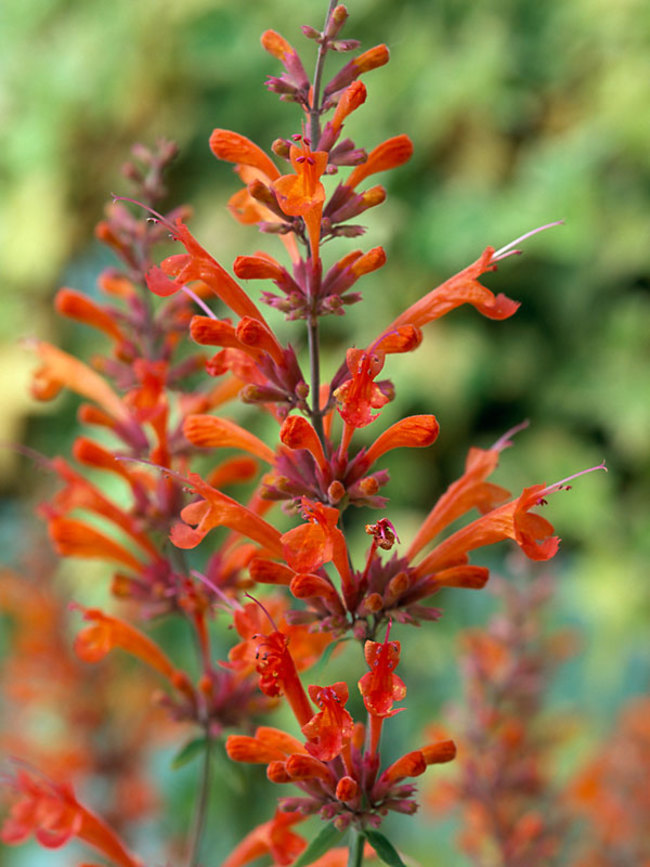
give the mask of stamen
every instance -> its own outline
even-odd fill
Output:
[[[608,471],[604,459],[599,465],[580,471],[548,486],[539,492],[539,500],[537,501],[540,505],[545,504],[544,497],[547,494],[562,490],[570,490],[572,486],[566,483],[585,474],[600,470]]]
[[[174,239],[177,239],[177,228],[168,219],[152,208],[138,200],[127,197],[111,194],[112,198],[114,202],[122,201],[134,204],[150,213],[155,221],[166,227]]]
[[[272,626],[274,632],[280,632],[273,619],[269,612],[261,602],[249,593],[245,593],[244,595],[249,598],[259,606],[266,615]]]
[[[224,603],[229,609],[244,611],[243,606],[235,599],[229,597],[215,584],[205,575],[195,569],[190,571],[191,576],[202,582],[206,586],[214,592]]]
[[[528,427],[530,423],[528,419],[526,419],[503,434],[490,448],[491,451],[500,451],[512,445],[511,437]]]
[[[211,318],[216,321],[219,321],[219,319],[203,300],[191,289],[187,286],[183,285],[180,290],[192,300]]]
[[[518,243],[547,229],[555,226],[564,224],[564,220],[559,220],[536,228],[520,236],[495,252],[490,259],[490,264],[493,264],[510,256],[515,255],[519,255],[522,251],[517,249],[513,249]]]

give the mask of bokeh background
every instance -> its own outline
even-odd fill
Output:
[[[412,161],[386,179],[389,201],[368,216],[367,246],[384,245],[388,264],[359,286],[367,301],[324,323],[325,371],[336,369],[341,345],[362,345],[407,304],[477,257],[488,243],[496,247],[551,219],[566,223],[526,242],[524,256],[508,260],[485,283],[523,303],[515,318],[495,324],[464,308],[431,326],[418,353],[389,362],[399,399],[381,414],[385,425],[406,412],[435,412],[442,432],[430,455],[419,452],[392,459],[391,518],[406,539],[435,496],[460,473],[468,445],[487,446],[525,417],[531,425],[504,454],[496,481],[516,491],[533,482],[551,482],[606,459],[609,471],[588,476],[552,500],[546,513],[564,537],[561,552],[550,567],[558,585],[550,625],[571,625],[579,636],[580,654],[558,673],[552,692],[553,706],[589,720],[572,757],[605,735],[623,702],[649,687],[650,556],[650,115],[650,9],[644,0],[544,0],[487,0],[478,4],[453,0],[350,0],[347,36],[361,38],[364,48],[386,41],[392,63],[365,76],[369,100],[347,125],[347,132],[368,148],[396,133],[407,132],[416,147]],[[320,25],[325,9],[321,0],[183,0],[7,0],[0,15],[0,187],[1,214],[0,441],[25,443],[50,455],[67,450],[75,437],[74,401],[66,396],[43,408],[27,397],[32,359],[19,341],[34,334],[78,353],[90,352],[90,335],[53,317],[51,298],[62,284],[93,293],[95,276],[111,259],[92,236],[110,192],[128,192],[119,170],[134,142],[152,143],[160,136],[177,140],[181,151],[169,179],[169,204],[192,203],[192,230],[224,265],[259,248],[278,254],[275,240],[232,223],[224,202],[239,187],[228,166],[214,161],[206,142],[215,125],[238,130],[263,146],[299,130],[298,111],[265,90],[264,77],[279,70],[258,44],[261,31],[272,27],[311,54],[298,25]],[[453,637],[462,626],[485,622],[492,604],[488,595],[457,591],[444,599],[445,620],[408,638],[418,646],[417,689],[408,696],[422,726],[459,693]],[[33,512],[45,480],[33,464],[7,447],[0,450],[0,541],[6,563],[21,563],[35,536]],[[231,841],[248,782],[222,765],[211,844],[215,866]],[[194,786],[191,766],[171,775],[168,761],[155,768],[171,786],[160,827],[173,826]],[[67,864],[69,856],[27,849],[0,851],[2,865]],[[425,853],[434,834],[444,864],[451,831],[444,823],[437,832],[429,816],[420,846]],[[395,826],[396,841],[413,843],[413,820]],[[499,551],[490,560],[497,570],[508,571]]]

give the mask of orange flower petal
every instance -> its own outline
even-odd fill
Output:
[[[436,440],[439,430],[439,425],[434,415],[419,415],[405,418],[397,422],[381,434],[369,448],[366,453],[365,458],[369,466],[390,450],[407,447],[412,448],[428,447]]]
[[[270,464],[274,465],[276,455],[266,444],[253,434],[233,422],[213,415],[190,415],[183,424],[183,433],[192,444],[205,448],[224,448],[231,447],[241,449]]]
[[[249,166],[257,169],[270,180],[274,180],[280,176],[280,172],[270,158],[264,151],[243,135],[230,131],[216,128],[211,134],[209,144],[212,151],[217,158],[230,162]]]

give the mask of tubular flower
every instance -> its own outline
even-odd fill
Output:
[[[311,719],[312,713],[307,696],[300,681],[294,660],[288,649],[288,640],[287,635],[279,631],[275,631],[269,634],[257,636],[257,670],[260,675],[259,687],[267,696],[274,697],[283,694],[289,703],[299,723],[303,725]]]
[[[54,398],[62,388],[66,387],[80,395],[93,401],[117,423],[127,426],[131,421],[131,416],[125,404],[102,377],[82,362],[52,345],[43,341],[33,341],[33,345],[41,360],[41,367],[35,372],[32,388],[33,395],[40,400],[49,400]]]
[[[415,567],[416,576],[421,577],[425,574],[448,567],[466,563],[468,551],[509,538],[516,542],[530,560],[547,560],[554,556],[559,546],[559,538],[551,535],[554,528],[548,520],[529,510],[546,504],[545,496],[556,491],[570,489],[569,481],[586,473],[605,468],[604,463],[594,467],[582,471],[551,485],[536,485],[525,489],[517,499],[493,509],[467,526],[454,533],[440,544]]]
[[[281,62],[287,71],[280,77],[269,76],[267,83],[268,89],[279,94],[282,99],[305,103],[309,88],[309,81],[299,56],[293,47],[279,34],[272,30],[268,30],[261,37],[262,46],[273,56]]]
[[[379,717],[391,717],[405,708],[393,709],[393,702],[402,700],[406,694],[406,687],[402,680],[394,672],[399,662],[401,645],[399,641],[388,641],[388,629],[386,639],[383,643],[372,641],[366,641],[364,649],[365,660],[371,670],[359,680],[359,689],[363,697],[365,707],[371,715]]]
[[[385,65],[389,59],[389,52],[386,45],[380,44],[364,52],[349,62],[333,77],[324,90],[325,97],[329,97],[346,87],[358,78],[362,74]]]
[[[277,219],[279,209],[271,185],[280,177],[280,173],[273,161],[256,145],[244,136],[227,130],[215,129],[210,138],[210,147],[215,156],[219,159],[235,163],[235,170],[247,187],[232,196],[229,202],[229,209],[237,221],[248,224]],[[299,257],[294,237],[283,235],[282,239],[293,261],[297,261]],[[253,199],[250,190],[260,186],[262,195]]]
[[[115,353],[119,358],[128,361],[134,357],[135,349],[128,339],[109,308],[100,306],[86,295],[73,289],[63,288],[56,294],[55,305],[57,312],[70,318],[91,326],[103,332],[115,342]]]
[[[389,451],[398,448],[417,448],[428,447],[434,443],[439,433],[439,425],[434,415],[420,415],[405,418],[397,422],[381,434],[369,448],[365,454],[364,459],[371,465]]]
[[[272,184],[282,211],[289,216],[299,216],[303,218],[308,232],[312,261],[316,261],[318,256],[321,226],[321,219],[325,197],[325,190],[320,180],[327,166],[328,154],[323,151],[311,151],[308,142],[303,137],[301,147],[291,144],[290,157],[295,174],[283,175]]]
[[[340,510],[317,503],[312,503],[303,497],[302,502],[303,513],[309,522],[289,530],[281,538],[284,559],[295,572],[312,572],[333,559],[340,532],[336,528]]]
[[[233,617],[235,629],[243,640],[229,651],[228,657],[229,662],[220,664],[237,672],[243,678],[258,668],[262,648],[260,643],[264,630],[264,621],[267,617],[266,610],[278,622],[279,629],[286,638],[286,644],[291,646],[291,657],[297,671],[302,671],[314,665],[320,658],[325,648],[331,643],[332,637],[324,632],[317,633],[309,631],[307,625],[286,623],[286,603],[277,597],[270,597],[265,599],[264,611],[257,603],[248,603],[241,608],[236,609]],[[279,566],[268,561],[263,561],[272,566]],[[293,577],[293,572],[288,570]]]
[[[108,615],[97,609],[85,609],[80,605],[73,606],[83,612],[84,620],[93,621],[91,625],[84,628],[76,637],[74,647],[77,656],[85,662],[94,663],[100,661],[113,649],[118,647],[133,655],[156,670],[176,688],[194,694],[186,675],[181,671],[176,669],[166,655],[150,638],[130,624],[118,618]]]
[[[407,556],[412,559],[432,539],[457,518],[476,507],[484,515],[509,496],[509,491],[485,480],[497,467],[501,450],[511,444],[509,438],[526,424],[515,427],[509,431],[490,449],[471,448],[466,459],[465,471],[461,478],[454,482],[440,498],[422,524],[409,548]]]
[[[390,396],[374,381],[384,365],[384,355],[380,352],[366,351],[352,348],[347,351],[347,365],[351,376],[334,393],[342,419],[354,429],[367,426],[379,416],[371,411],[382,408],[390,400]]]
[[[189,441],[196,445],[204,448],[215,447],[223,448],[232,447],[242,449],[272,465],[275,459],[275,453],[257,437],[233,422],[226,419],[208,415],[191,415],[186,418],[183,424],[183,432]]]
[[[202,499],[188,505],[181,512],[181,518],[184,523],[176,523],[172,528],[170,539],[177,547],[187,549],[196,547],[210,530],[218,526],[225,526],[259,543],[276,556],[282,556],[282,548],[280,542],[280,533],[273,527],[252,511],[204,482],[197,474],[189,473],[186,480]]]
[[[266,854],[270,854],[274,861],[274,865],[288,865],[295,861],[300,854],[306,847],[306,843],[304,839],[290,830],[291,826],[304,820],[307,817],[295,812],[285,812],[277,809],[273,819],[258,826],[245,837],[222,863],[222,867],[242,867],[252,861]]]
[[[187,253],[170,256],[161,263],[161,269],[150,271],[148,275],[149,288],[157,294],[169,294],[174,291],[179,291],[186,282],[199,281],[207,285],[233,312],[242,317],[248,316],[257,320],[266,325],[265,319],[248,295],[226,271],[195,239],[179,218],[171,228],[173,238],[179,241],[185,246]],[[164,275],[171,279],[171,286],[176,287],[165,293],[160,285]]]
[[[490,319],[503,320],[513,315],[520,305],[502,294],[496,296],[488,289],[479,283],[478,279],[482,274],[495,270],[494,248],[488,247],[475,262],[437,287],[411,306],[394,320],[384,333],[408,324],[420,327],[443,316],[460,305],[468,303],[475,307],[479,312]]]
[[[385,141],[373,149],[369,154],[367,160],[352,171],[345,183],[346,188],[353,189],[370,175],[389,170],[400,166],[409,160],[413,152],[413,145],[408,136],[402,134]]]
[[[238,735],[230,735],[226,741],[226,751],[230,759],[240,762],[267,764],[274,761],[283,761],[293,754],[307,754],[303,744],[295,738],[281,730],[270,727],[261,726],[256,729],[254,737]]]
[[[14,805],[0,833],[0,837],[4,843],[12,845],[22,843],[33,833],[39,843],[47,848],[57,848],[66,844],[71,838],[76,837],[99,851],[114,864],[124,867],[143,867],[142,862],[131,855],[117,835],[97,816],[77,801],[72,788],[69,784],[59,784],[39,775],[19,770],[12,782],[21,797]]]
[[[70,556],[85,559],[103,559],[119,563],[139,573],[144,571],[145,565],[123,546],[108,537],[93,527],[80,521],[63,517],[54,517],[48,523],[48,530],[50,537],[57,552],[61,556]]]
[[[351,716],[344,706],[348,698],[348,688],[346,682],[338,682],[327,687],[309,686],[309,696],[321,710],[302,727],[303,734],[308,738],[306,749],[313,756],[323,762],[330,761],[338,756],[344,748],[345,743],[352,735],[354,723]]]

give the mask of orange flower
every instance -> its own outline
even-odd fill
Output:
[[[125,404],[102,377],[78,359],[50,344],[43,341],[31,341],[27,344],[34,347],[41,360],[41,367],[35,372],[32,388],[33,395],[40,400],[49,400],[55,397],[64,386],[81,396],[91,400],[108,413],[111,418],[120,423],[131,423],[131,416]]]
[[[93,527],[80,521],[61,517],[55,517],[48,522],[48,531],[57,552],[60,556],[70,556],[91,559],[103,559],[117,562],[139,573],[143,571],[145,567],[131,552]]]
[[[393,701],[400,701],[406,696],[406,687],[402,680],[394,672],[399,662],[401,645],[399,641],[388,641],[388,629],[385,642],[366,641],[364,648],[364,655],[370,671],[362,676],[358,684],[367,712],[378,717],[390,717],[406,708],[392,709]]]
[[[196,240],[179,218],[170,228],[173,237],[185,246],[187,253],[170,256],[162,262],[160,269],[151,269],[147,276],[150,287],[158,294],[170,294],[175,291],[179,291],[184,284],[193,281],[200,281],[208,286],[232,311],[240,316],[248,316],[266,324],[264,317],[246,293],[226,271]],[[174,278],[171,282],[171,288],[167,291],[160,285],[164,278],[160,271],[169,277]]]
[[[299,723],[303,725],[312,718],[312,710],[299,678],[294,660],[288,649],[288,639],[286,635],[278,630],[266,635],[257,636],[257,670],[260,675],[260,688],[266,695],[273,697],[283,694],[287,699]]]
[[[274,182],[273,187],[282,211],[289,216],[301,216],[306,224],[309,236],[312,261],[316,262],[318,255],[323,205],[325,198],[325,190],[320,179],[327,166],[328,154],[324,151],[316,151],[312,152],[307,141],[303,139],[300,147],[292,144],[290,150],[290,158],[295,174],[284,175]]]
[[[226,751],[230,759],[238,762],[267,764],[274,761],[284,761],[292,754],[306,753],[303,744],[295,738],[281,730],[271,727],[261,726],[256,729],[254,737],[239,735],[230,735],[226,740]]]
[[[273,527],[252,511],[209,485],[195,473],[190,473],[183,481],[194,489],[202,499],[190,504],[183,509],[180,516],[184,523],[178,522],[172,528],[170,539],[177,547],[187,549],[196,547],[210,530],[218,526],[226,526],[262,545],[275,556],[282,557],[282,550],[279,531]]]
[[[402,134],[385,141],[376,147],[369,153],[366,161],[354,169],[345,182],[346,187],[353,189],[370,175],[398,167],[410,159],[413,152],[413,144],[407,135]]]
[[[69,784],[60,784],[20,769],[12,781],[21,796],[14,805],[2,829],[0,837],[4,843],[12,845],[22,843],[33,833],[40,844],[47,848],[57,848],[64,845],[74,836],[98,850],[112,862],[120,867],[143,867],[142,862],[129,853],[122,841],[102,820],[77,801],[72,788]]]
[[[407,555],[410,560],[431,540],[456,519],[473,508],[477,508],[484,515],[509,496],[509,491],[486,481],[487,476],[491,474],[497,467],[501,450],[510,444],[509,437],[526,425],[525,423],[509,431],[490,449],[471,448],[467,456],[464,474],[445,491],[422,524],[408,550]]]
[[[60,314],[89,325],[103,332],[117,343],[116,351],[119,357],[130,358],[133,354],[128,351],[127,340],[111,311],[104,308],[82,293],[68,288],[62,288],[57,294],[55,300],[55,308]]]
[[[381,408],[391,399],[374,381],[384,365],[384,353],[350,348],[347,352],[346,358],[351,377],[335,390],[334,395],[338,403],[338,410],[345,423],[355,429],[367,426],[378,417],[378,414],[372,414],[372,410]]]
[[[277,179],[281,174],[271,159],[266,155],[264,151],[243,135],[227,130],[217,128],[211,133],[209,145],[216,158],[241,165],[245,165],[256,169],[271,181]]]
[[[222,863],[221,867],[240,867],[266,854],[270,854],[275,865],[290,865],[306,847],[306,843],[303,838],[289,830],[291,826],[305,820],[307,816],[294,812],[285,812],[277,810],[273,819],[258,826],[245,837]]]
[[[324,475],[328,475],[329,465],[322,444],[314,428],[304,417],[293,415],[286,418],[280,431],[280,439],[282,443],[292,450],[307,450],[312,454],[320,470]]]
[[[584,470],[551,485],[536,485],[525,489],[518,499],[493,509],[467,526],[457,531],[439,545],[415,568],[414,573],[418,578],[446,567],[466,564],[468,551],[509,538],[516,542],[525,554],[532,560],[547,560],[554,556],[559,546],[559,538],[551,535],[554,527],[545,518],[530,512],[532,508],[546,504],[545,496],[556,491],[570,489],[569,481],[584,474],[601,469],[606,470],[605,463]]]
[[[351,716],[344,706],[348,698],[348,688],[346,682],[338,682],[327,687],[309,686],[309,695],[321,710],[302,726],[302,731],[308,739],[306,746],[307,751],[314,757],[324,762],[330,761],[340,755],[345,743],[352,735],[354,724]]]
[[[552,536],[553,528],[549,521],[539,515],[530,512],[531,509],[542,504],[543,494],[549,491],[543,484],[524,489],[519,498],[496,508],[454,533],[439,545],[415,567],[415,574],[420,577],[452,565],[466,562],[467,552],[509,538],[516,542],[528,557],[533,560],[547,560],[554,556],[559,546],[559,537]]]
[[[416,302],[394,320],[384,333],[391,331],[398,327],[410,324],[420,328],[429,322],[441,317],[462,304],[469,303],[485,316],[497,320],[505,319],[513,315],[520,305],[502,294],[496,296],[488,289],[478,282],[478,277],[485,273],[496,269],[494,258],[494,248],[488,246],[477,261],[449,279]]]
[[[215,447],[222,448],[232,447],[241,449],[273,465],[275,460],[275,453],[256,436],[233,422],[213,415],[189,415],[183,424],[183,432],[189,441],[195,445],[205,448]]]
[[[363,459],[370,465],[389,451],[398,448],[417,448],[428,447],[434,443],[439,433],[439,425],[434,415],[418,415],[405,418],[397,422],[382,433],[368,449]]]
[[[82,612],[85,620],[93,621],[91,625],[84,628],[77,636],[74,643],[75,652],[79,658],[88,663],[100,662],[112,649],[118,647],[131,654],[156,670],[176,688],[182,688],[192,695],[192,689],[184,673],[176,669],[163,651],[146,635],[127,622],[96,609],[86,609],[76,603],[74,607]]]

